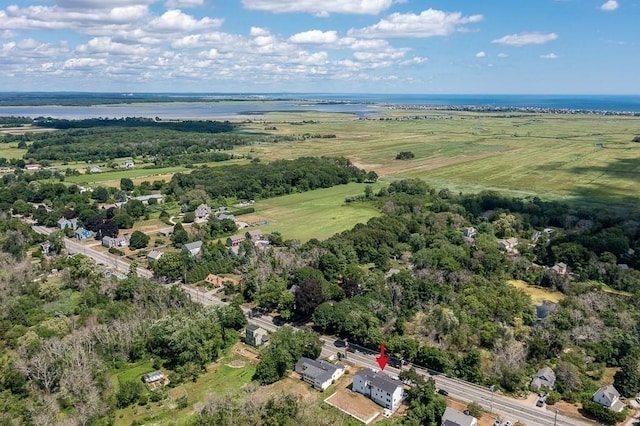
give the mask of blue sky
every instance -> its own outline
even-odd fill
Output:
[[[0,91],[215,92],[323,92],[346,93],[495,94],[640,94],[640,0],[460,0],[456,1],[402,0],[11,0],[0,2]]]

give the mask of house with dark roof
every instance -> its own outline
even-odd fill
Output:
[[[441,426],[477,426],[478,422],[476,418],[472,416],[468,415],[456,410],[447,406],[442,416]]]
[[[532,379],[530,384],[531,388],[538,390],[544,388],[548,390],[553,389],[556,379],[556,375],[554,371],[549,367],[545,367],[540,369]]]
[[[604,406],[613,411],[618,412],[622,411],[626,405],[619,399],[620,395],[616,388],[612,385],[600,387],[593,395],[593,401]]]
[[[264,344],[269,341],[268,332],[264,329],[254,324],[250,324],[252,325],[247,326],[245,332],[245,343],[250,345],[256,347],[260,346]]]
[[[308,358],[302,357],[296,364],[294,369],[296,373],[300,374],[301,378],[306,382],[310,384],[316,389],[323,391],[325,390],[333,383],[344,374],[344,367],[339,364],[334,364],[321,360],[315,360]]]
[[[188,252],[189,252],[190,256],[194,257],[198,255],[200,252],[202,248],[203,242],[200,240],[194,242],[185,244],[182,247],[182,249]]]
[[[375,372],[368,368],[361,370],[353,376],[352,390],[368,397],[378,404],[394,412],[399,406],[402,400],[404,391],[403,384],[400,380],[393,378],[382,372]]]

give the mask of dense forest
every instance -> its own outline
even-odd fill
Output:
[[[362,182],[369,176],[366,172],[353,166],[346,158],[315,157],[305,157],[294,160],[280,160],[269,163],[262,163],[254,160],[250,166],[231,166],[211,168],[200,168],[189,174],[176,173],[167,188],[168,193],[178,196],[191,189],[201,189],[207,192],[211,198],[226,197],[235,197],[239,199],[248,199],[267,198],[297,192],[303,192],[320,188],[325,188],[354,181]]]

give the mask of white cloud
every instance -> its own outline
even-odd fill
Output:
[[[559,56],[554,53],[548,53],[550,54],[546,54],[540,55],[540,58],[545,59],[557,59],[558,57]]]
[[[77,47],[78,52],[87,53],[105,53],[117,55],[140,55],[147,49],[138,45],[129,45],[112,41],[111,37],[97,37],[88,41],[87,44],[81,45]]]
[[[58,0],[55,2],[58,7],[65,9],[76,9],[80,10],[95,9],[111,9],[115,7],[124,7],[142,5],[149,5],[155,2],[157,0],[111,0],[107,1],[101,0]]]
[[[613,11],[617,9],[618,9],[619,5],[617,1],[615,0],[609,0],[607,1],[601,5],[600,9],[604,11]]]
[[[540,33],[522,33],[518,34],[507,35],[499,39],[494,39],[491,43],[518,47],[533,44],[544,44],[557,39],[558,35],[555,33],[550,33],[546,34]]]
[[[242,0],[242,4],[246,9],[255,10],[266,11],[274,13],[290,13],[299,12],[312,13],[321,16],[327,16],[331,13],[356,14],[369,14],[376,15],[389,8],[392,4],[401,1],[391,0]]]
[[[482,58],[486,57],[486,53],[483,51],[478,51],[480,52],[476,53],[475,57],[478,58]]]
[[[399,59],[404,57],[405,52],[399,51],[390,51],[386,52],[355,52],[354,57],[360,61],[367,62],[395,59]]]
[[[9,30],[4,30],[0,32],[0,38],[6,38],[4,39],[13,38],[15,35],[15,33]]]
[[[497,57],[500,58],[505,58],[509,57],[509,55],[505,53],[501,52],[497,54]]]
[[[323,44],[334,43],[338,40],[338,36],[336,31],[328,31],[324,32],[319,30],[312,30],[304,32],[295,34],[289,38],[289,42],[300,44]]]
[[[65,61],[63,67],[66,69],[71,69],[75,70],[82,69],[89,69],[103,66],[107,63],[105,59],[84,57],[82,58],[71,58]]]
[[[193,31],[202,29],[219,27],[223,24],[223,19],[215,19],[207,17],[197,20],[193,16],[188,15],[177,9],[167,11],[161,16],[151,21],[149,25],[151,28],[163,31]]]
[[[449,13],[433,9],[429,9],[422,12],[418,15],[410,13],[406,14],[398,13],[393,13],[386,18],[371,26],[360,29],[353,29],[349,31],[349,36],[357,36],[371,38],[421,38],[437,36],[446,36],[459,31],[465,31],[464,25],[479,22],[483,19],[482,15],[463,16],[460,12]]]
[[[430,59],[427,59],[429,58],[416,56],[410,59],[401,62],[400,64],[404,66],[413,65],[417,65],[425,63]]]
[[[165,4],[167,8],[173,9],[180,8],[189,8],[202,6],[204,4],[204,0],[167,0]]]

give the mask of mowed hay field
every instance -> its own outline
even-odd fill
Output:
[[[250,217],[240,216],[238,220],[263,221],[268,221],[258,227],[264,232],[270,233],[276,231],[281,233],[285,239],[297,239],[305,242],[312,238],[325,239],[338,233],[352,228],[357,223],[365,223],[371,218],[380,214],[374,207],[366,203],[359,203],[345,204],[345,197],[364,194],[365,184],[352,183],[329,188],[288,195],[280,197],[257,201],[254,206],[256,210]],[[371,185],[374,191],[380,188],[381,184]]]
[[[580,201],[633,203],[640,194],[640,143],[631,142],[640,132],[640,117],[575,114],[528,113],[485,113],[429,111],[381,110],[381,116],[364,120],[347,114],[298,114],[287,121],[282,113],[268,116],[274,120],[248,124],[261,132],[269,125],[277,128],[269,133],[285,135],[335,135],[335,138],[312,138],[301,141],[254,145],[237,150],[265,160],[317,155],[346,156],[359,166],[389,178],[421,178],[436,186],[465,191],[493,189],[519,195],[535,195],[544,198],[574,198]],[[412,151],[416,157],[410,161],[394,160],[399,151]]]

